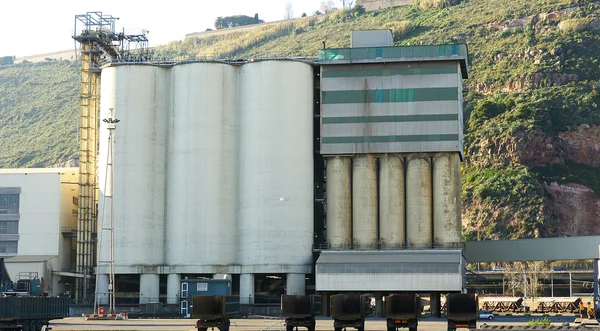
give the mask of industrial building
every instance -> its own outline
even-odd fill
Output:
[[[110,226],[113,244],[107,235],[99,241],[98,293],[109,293],[110,265],[100,262],[113,260],[117,292],[125,288],[118,279],[127,279],[128,292],[139,293],[139,303],[163,300],[170,304],[180,302],[182,278],[231,278],[233,293],[239,293],[242,305],[256,303],[257,295],[279,287],[289,294],[302,294],[308,290],[328,293],[359,290],[383,293],[395,291],[431,292],[434,297],[442,293],[463,291],[465,262],[461,251],[460,162],[462,158],[462,79],[467,77],[467,51],[464,45],[393,47],[390,30],[354,32],[351,49],[321,49],[318,61],[307,59],[282,59],[233,61],[202,61],[164,64],[114,61],[102,68],[100,98],[101,121],[98,160],[98,233]],[[114,139],[108,139],[109,127],[114,128]],[[112,208],[105,202],[108,195]]]
[[[430,293],[434,314],[442,293],[465,291],[465,262],[461,240],[460,163],[463,158],[462,113],[462,80],[469,74],[466,45],[407,46],[394,48],[390,30],[354,31],[351,37],[351,48],[323,49],[315,59],[263,59],[173,62],[152,62],[124,55],[113,43],[128,40],[146,40],[144,35],[126,36],[114,32],[114,18],[93,12],[75,18],[85,25],[74,37],[81,45],[82,67],[81,156],[78,180],[79,192],[70,201],[78,204],[67,223],[57,222],[55,229],[77,229],[75,243],[66,238],[63,251],[27,252],[31,255],[60,256],[61,261],[75,260],[75,274],[54,273],[76,281],[75,297],[79,303],[89,298],[92,268],[97,275],[95,286],[96,300],[105,305],[108,301],[149,303],[159,301],[184,308],[188,285],[199,279],[225,279],[242,304],[265,303],[272,295],[317,292],[325,294],[353,291],[369,292],[380,298],[387,293],[403,291]],[[51,269],[74,269],[69,264]]]
[[[0,256],[5,258],[6,267],[12,280],[27,279],[24,277],[34,277],[43,279],[43,291],[49,295],[69,295],[70,285],[63,281],[61,274],[68,275],[74,266],[75,243],[74,238],[76,228],[79,168],[50,168],[44,169],[28,168],[26,169],[0,169]]]

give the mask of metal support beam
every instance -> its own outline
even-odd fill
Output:
[[[569,272],[569,296],[571,297],[573,296],[572,283],[572,274],[573,273]]]
[[[599,259],[594,259],[594,285],[593,283],[594,289],[594,308],[596,311],[599,307],[599,290],[598,286],[599,286],[598,282],[599,272],[599,266],[598,268]]]
[[[81,101],[80,124],[80,153],[78,215],[76,259],[76,272],[83,276],[76,279],[76,289],[75,296],[76,302],[88,302],[92,288],[89,279],[94,263],[93,253],[94,249],[93,234],[95,230],[97,218],[97,185],[96,181],[97,169],[96,159],[98,151],[98,122],[100,73],[96,71],[98,59],[94,43],[81,43]]]

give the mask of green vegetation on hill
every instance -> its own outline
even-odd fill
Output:
[[[465,82],[465,161],[463,165],[463,222],[466,239],[541,237],[553,235],[559,218],[552,210],[552,198],[544,187],[549,182],[572,182],[584,184],[600,196],[600,169],[571,160],[561,152],[560,134],[582,125],[600,125],[600,38],[599,3],[589,0],[469,0],[441,8],[451,1],[427,0],[416,5],[365,12],[360,7],[350,10],[340,10],[324,16],[305,17],[290,22],[235,31],[176,41],[155,49],[155,58],[178,59],[293,57],[315,57],[320,48],[349,47],[351,30],[389,28],[393,30],[395,45],[465,43],[469,46],[470,77]],[[78,79],[73,65],[61,62],[0,67],[0,167],[47,166],[76,157],[77,147]],[[539,164],[538,145],[553,146],[553,156],[546,164]]]
[[[20,64],[8,66],[0,66],[0,168],[27,167],[47,167],[73,160],[78,160],[79,96],[79,79],[77,68],[71,61],[48,61],[37,64]]]

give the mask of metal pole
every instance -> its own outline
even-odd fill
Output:
[[[108,174],[110,177],[108,183],[110,186],[110,196],[109,202],[110,214],[109,213],[110,221],[109,235],[110,237],[110,261],[109,259],[110,272],[108,289],[109,295],[109,311],[112,315],[114,312],[114,237],[113,233],[114,229],[114,216],[113,193],[113,160],[114,152],[113,148],[114,142],[114,127],[109,126],[109,151]],[[110,116],[114,118],[114,116]]]
[[[572,274],[569,270],[569,296],[571,297],[573,296],[572,285]]]
[[[109,199],[110,215],[110,225],[109,229],[110,243],[110,255],[109,264],[110,270],[108,290],[109,294],[109,310],[111,314],[114,313],[115,303],[114,287],[115,285],[114,260],[114,196],[113,192],[114,172],[113,164],[114,152],[114,133],[116,129],[116,125],[119,121],[115,117],[112,107],[110,110],[110,118],[105,120],[108,124],[109,136],[109,151],[108,156],[109,160],[107,166],[107,173],[109,189],[105,190],[111,195],[106,194]]]
[[[554,297],[553,286],[553,271],[551,274],[551,297]]]
[[[596,311],[599,307],[599,286],[598,281],[599,273],[598,262],[599,264],[599,259],[594,259],[594,298],[593,300],[594,304],[594,308]]]
[[[523,281],[524,293],[524,297],[526,301],[527,298],[527,280],[525,272],[523,272]]]

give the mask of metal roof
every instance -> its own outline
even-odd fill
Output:
[[[600,236],[581,236],[577,237],[541,238],[531,239],[505,240],[473,241],[465,242],[465,247],[464,254],[468,263],[483,262],[536,261],[571,260],[599,259],[600,255],[599,251],[600,241]]]
[[[323,49],[318,52],[319,64],[324,65],[335,65],[344,64],[367,63],[412,62],[435,61],[459,61],[461,65],[461,70],[464,79],[468,78],[468,47],[464,44],[449,44],[447,45],[423,45],[411,46],[389,47],[375,47]]]
[[[58,255],[17,255],[19,256],[10,257],[6,257],[5,260],[6,263],[17,263],[36,262],[42,262],[53,259],[54,258],[58,258]]]
[[[317,261],[317,265],[322,264],[347,264],[356,263],[360,264],[368,262],[369,263],[418,263],[422,262],[435,263],[460,263],[461,255],[456,252],[460,250],[443,249],[427,250],[416,250],[407,249],[405,250],[387,250],[365,251],[356,250],[342,251],[323,251]]]
[[[0,174],[22,174],[29,173],[33,174],[42,173],[58,173],[56,174],[71,172],[75,171],[79,171],[79,168],[2,168],[0,170]]]

